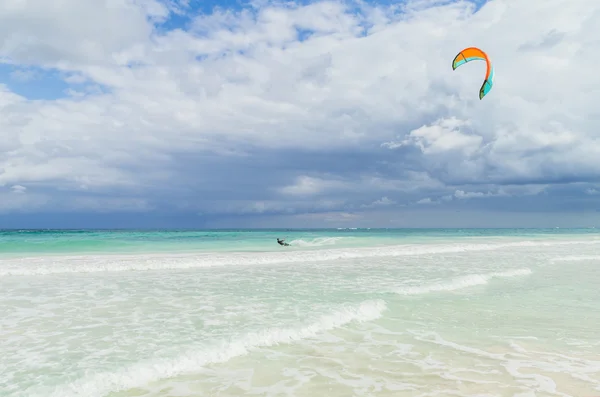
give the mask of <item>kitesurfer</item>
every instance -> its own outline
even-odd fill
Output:
[[[283,246],[289,246],[289,244],[285,242],[285,239],[281,239],[277,238],[278,245],[279,244]]]

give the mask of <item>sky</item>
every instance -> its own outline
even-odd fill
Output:
[[[0,228],[167,227],[172,228],[269,227],[600,227],[600,78],[595,61],[600,57],[600,3],[596,0],[501,0],[479,1],[418,0],[391,1],[147,0],[60,0],[61,8],[46,0],[3,0],[0,4],[0,192]],[[481,100],[477,96],[485,74],[485,62],[472,62],[452,71],[451,61],[461,49],[475,45],[488,53],[496,71],[493,90]]]

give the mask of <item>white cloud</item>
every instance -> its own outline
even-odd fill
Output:
[[[20,194],[25,193],[26,189],[27,191],[26,187],[19,185],[15,185],[11,186],[11,191],[15,193]]]
[[[409,172],[398,178],[383,178],[376,176],[370,175],[357,171],[348,178],[344,179],[340,178],[334,179],[326,177],[311,177],[304,175],[297,177],[294,183],[278,189],[281,194],[292,196],[312,196],[328,194],[374,193],[382,191],[386,192],[399,192],[408,193],[419,189],[434,188],[443,186],[437,181],[425,174]],[[387,205],[393,202],[385,197],[372,205]]]
[[[457,151],[463,156],[469,156],[474,154],[481,146],[483,139],[480,135],[468,134],[461,132],[461,127],[467,127],[469,122],[452,118],[438,120],[432,124],[424,126],[412,131],[400,142],[387,142],[382,145],[392,149],[404,146],[415,145],[426,155],[433,155]]]
[[[386,196],[385,196],[381,198],[377,200],[376,200],[369,204],[364,204],[360,206],[363,208],[373,208],[389,206],[396,204],[396,201],[390,199]]]
[[[509,195],[502,190],[498,190],[497,192],[489,192],[491,191],[483,192],[466,192],[462,190],[456,190],[453,196],[459,199],[481,198],[492,197],[507,196]]]
[[[295,183],[291,185],[285,186],[278,190],[285,195],[300,196],[309,196],[319,194],[331,189],[342,188],[346,186],[343,181],[322,179],[323,178],[317,178],[306,176],[301,176],[297,178]]]
[[[148,195],[147,189],[186,190],[188,181],[219,169],[208,161],[201,169],[184,169],[181,154],[247,157],[252,165],[256,151],[340,151],[368,152],[388,158],[387,174],[379,172],[374,163],[354,163],[352,173],[322,169],[310,174],[305,168],[294,171],[289,183],[273,185],[267,191],[294,198],[361,190],[364,198],[373,189],[380,198],[396,193],[407,195],[423,191],[421,197],[469,197],[526,194],[509,191],[512,183],[546,184],[590,179],[600,173],[600,113],[595,106],[600,94],[595,88],[600,82],[595,66],[600,47],[600,3],[594,0],[552,0],[552,7],[544,0],[491,0],[475,13],[475,5],[466,1],[452,2],[412,1],[388,7],[360,3],[361,13],[354,12],[354,4],[328,1],[304,5],[278,6],[267,2],[244,11],[223,10],[210,15],[194,15],[190,30],[180,29],[161,34],[152,24],[166,19],[170,12],[193,12],[186,1],[65,0],[59,8],[43,0],[0,1],[0,60],[22,67],[55,68],[63,73],[73,96],[55,100],[30,101],[4,87],[0,93],[0,129],[4,138],[0,146],[0,184],[8,186],[43,187],[52,195],[52,190],[98,192],[113,189]],[[485,65],[473,62],[453,72],[449,63],[460,49],[475,44],[488,52],[496,68],[495,88],[482,100],[477,99]],[[273,196],[247,200],[247,211],[259,212],[281,207]],[[89,208],[105,203],[108,207],[153,208],[144,198],[133,202],[95,201]],[[304,41],[298,36],[311,31]],[[486,185],[481,190],[469,185]],[[223,185],[231,178],[222,176]]]
[[[427,197],[428,198],[425,198],[421,199],[416,202],[418,204],[437,204],[438,202]]]
[[[429,197],[418,200],[415,204],[439,204],[456,200],[484,199],[489,198],[502,198],[538,195],[544,192],[547,187],[545,186],[526,186],[506,186],[502,188],[495,188],[494,190],[480,191],[467,191],[459,189],[456,190],[451,194],[442,195],[436,198]]]

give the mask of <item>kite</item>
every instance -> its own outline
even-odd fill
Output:
[[[457,68],[465,63],[475,60],[481,60],[485,61],[487,66],[485,78],[479,92],[480,101],[490,91],[493,85],[494,71],[493,65],[485,52],[478,48],[474,47],[468,47],[459,52],[454,59],[452,65],[453,70],[456,70]]]

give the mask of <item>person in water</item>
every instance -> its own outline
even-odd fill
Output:
[[[285,239],[281,239],[277,238],[278,245],[279,244],[283,246],[289,246],[289,244],[285,242]]]

